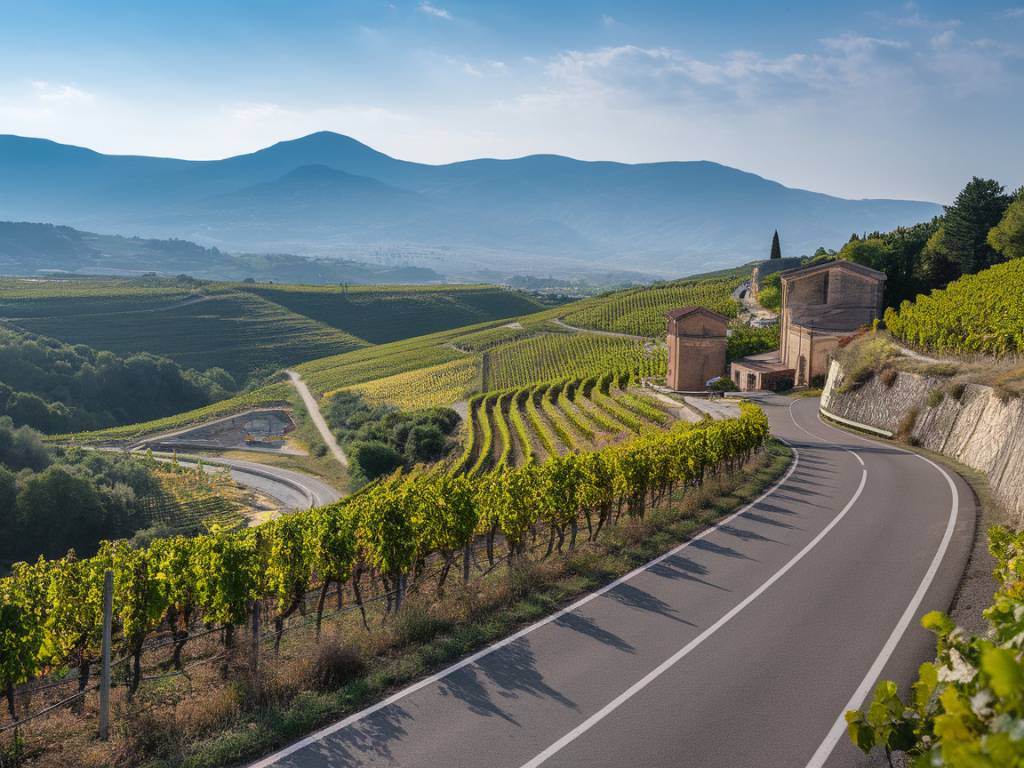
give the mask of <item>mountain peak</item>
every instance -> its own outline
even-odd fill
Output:
[[[335,152],[343,151],[351,153],[361,153],[366,155],[384,158],[388,156],[349,136],[331,131],[319,131],[293,139],[283,140],[253,154],[269,153],[276,151],[302,151]]]

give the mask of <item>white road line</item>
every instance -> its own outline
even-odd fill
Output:
[[[837,516],[790,560],[743,600],[681,649],[601,709],[531,760],[523,764],[521,768],[536,768],[593,727],[695,649],[748,606],[780,579],[813,549],[843,519],[859,498],[866,484],[867,470],[863,469],[859,485],[853,496]]]
[[[788,481],[799,465],[799,451],[790,445],[793,455],[793,462],[783,477],[754,501],[680,545],[584,597],[574,603],[430,676],[399,691],[385,699],[342,720],[326,727],[260,760],[250,764],[247,768],[268,768],[288,756],[360,721],[402,699],[442,679],[570,613],[682,551],[694,543],[703,539],[747,512],[774,493]],[[864,483],[864,477],[856,494],[858,497]],[[788,445],[784,439],[776,438]]]
[[[899,448],[894,449],[919,458],[938,470],[949,486],[952,497],[952,503],[943,538],[923,578],[910,602],[884,645],[863,679],[839,715],[825,738],[804,768],[822,768],[846,730],[845,714],[847,710],[859,709],[880,676],[918,610],[940,567],[956,527],[959,508],[959,494],[955,483],[947,471],[927,457]],[[869,444],[874,442],[857,435],[850,435]]]
[[[794,401],[788,408],[791,421],[795,427],[806,434],[810,437],[816,440],[821,440],[821,437],[815,435],[797,422],[794,415],[793,409],[797,401]],[[844,446],[838,446],[852,455],[859,462],[862,467],[867,466],[860,455],[851,449]]]

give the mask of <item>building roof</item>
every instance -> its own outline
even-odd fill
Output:
[[[733,361],[732,365],[745,369],[765,373],[792,373],[795,371],[782,362],[780,349],[739,358]]]
[[[826,271],[839,269],[884,282],[887,278],[885,273],[857,263],[843,259],[835,260],[800,268],[786,270],[781,273],[781,279],[786,280],[799,279]]]
[[[712,317],[726,323],[729,323],[729,318],[719,313],[705,307],[697,306],[690,306],[673,310],[666,313],[666,317],[673,320],[677,320],[698,312]]]

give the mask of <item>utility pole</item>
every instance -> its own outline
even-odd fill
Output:
[[[101,679],[99,693],[99,739],[106,742],[109,737],[109,719],[111,676],[112,611],[113,571],[107,568],[104,578],[103,608],[102,661]]]
[[[253,603],[251,621],[251,648],[250,669],[251,677],[255,680],[258,673],[260,646],[260,618],[261,604],[259,600],[254,600]]]

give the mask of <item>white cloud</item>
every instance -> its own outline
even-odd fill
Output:
[[[93,95],[69,84],[54,84],[40,79],[31,83],[34,94],[40,102],[52,104],[89,102],[93,100]]]
[[[1000,18],[1009,19],[1024,19],[1024,7],[1012,7],[1004,10],[996,15]]]
[[[438,18],[449,20],[453,18],[449,11],[443,8],[434,5],[427,0],[424,0],[419,4],[418,9],[423,13]]]
[[[616,19],[609,15],[601,15],[601,21],[602,25],[606,28],[611,28],[616,27],[618,23]]]
[[[951,28],[931,37],[930,42],[931,46],[936,49],[941,49],[948,48],[954,41],[955,32]]]
[[[826,48],[843,52],[849,54],[871,52],[880,49],[905,49],[910,47],[908,42],[848,33],[844,33],[836,37],[824,38],[822,42]]]
[[[922,29],[939,29],[959,26],[962,22],[957,18],[943,19],[933,19],[921,13],[915,2],[909,2],[904,5],[904,15],[889,20],[894,24],[904,27]]]

